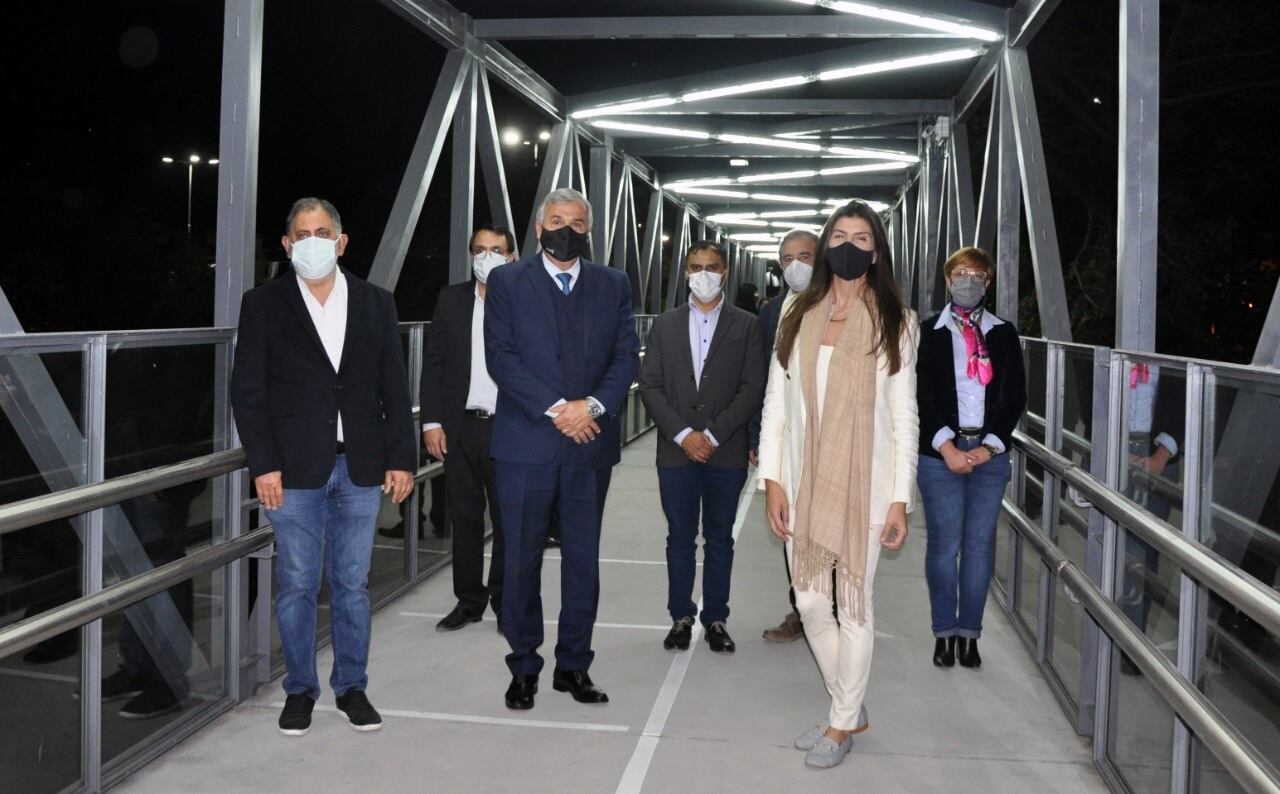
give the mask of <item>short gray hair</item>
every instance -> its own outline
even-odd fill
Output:
[[[584,194],[572,188],[561,188],[549,192],[541,203],[538,215],[539,220],[544,219],[551,204],[560,203],[578,203],[585,208],[588,228],[593,225],[593,217],[591,204]]]
[[[324,199],[315,197],[303,197],[294,202],[286,218],[285,235],[288,236],[292,230],[292,224],[299,213],[320,209],[326,212],[332,220],[337,232],[341,233],[342,224],[340,215],[332,203]]]
[[[779,264],[782,265],[782,250],[788,243],[796,239],[802,238],[806,238],[814,243],[815,253],[819,243],[819,239],[817,235],[811,231],[804,229],[793,229],[784,236],[779,243],[778,252],[778,256]]]

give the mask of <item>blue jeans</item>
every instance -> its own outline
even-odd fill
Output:
[[[696,567],[696,541],[699,530],[699,514],[701,510],[704,555],[703,586],[703,609],[699,620],[705,625],[727,620],[729,613],[730,580],[734,555],[733,526],[738,498],[746,480],[747,470],[723,468],[692,462],[681,467],[658,467],[661,503],[668,523],[666,554],[668,571],[668,610],[673,621],[697,616],[697,607],[692,598]]]
[[[332,640],[334,660],[329,684],[336,695],[368,688],[366,671],[370,640],[370,604],[367,586],[375,525],[381,504],[380,486],[357,487],[350,481],[345,455],[338,455],[328,482],[318,489],[285,489],[281,509],[264,511],[276,535],[277,615],[286,668],[283,686],[287,695],[304,693],[318,699],[320,691],[315,659],[317,600],[323,573],[327,573],[330,596]]]
[[[926,576],[930,598],[933,634],[937,637],[957,636],[976,639],[981,635],[983,614],[994,567],[996,528],[1004,492],[1011,475],[1008,453],[996,456],[987,463],[974,468],[971,474],[961,475],[951,472],[943,460],[925,455],[919,457],[918,480],[927,520]],[[980,442],[956,439],[957,447],[965,451],[978,447]]]

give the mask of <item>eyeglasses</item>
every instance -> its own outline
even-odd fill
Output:
[[[967,278],[986,279],[988,275],[985,270],[963,269],[958,269],[952,272],[952,278]]]

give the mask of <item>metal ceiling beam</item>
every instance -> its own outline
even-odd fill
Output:
[[[740,15],[547,18],[477,19],[474,23],[474,34],[481,39],[516,40],[571,40],[745,38],[865,38],[957,39],[955,35],[900,23],[851,15],[797,14],[752,16]]]
[[[1040,30],[1062,0],[1018,0],[1014,7],[1009,10],[1006,37],[1009,46],[1026,46]]]
[[[855,65],[926,54],[946,49],[948,45],[927,41],[898,40],[864,43],[824,51],[690,74],[567,97],[571,112],[607,104],[627,101],[639,98],[676,94],[688,91],[701,90],[799,74],[806,74]],[[713,100],[690,103],[690,108],[701,110]],[[732,97],[731,102],[741,102],[746,97]]]
[[[809,118],[788,122],[763,126],[761,133],[774,136],[808,133],[818,134],[857,130],[866,130],[878,128],[910,125],[910,132],[913,138],[919,132],[915,125],[920,114],[905,114],[900,116],[888,116],[867,119],[842,115],[823,118]]]
[[[990,50],[980,58],[969,76],[956,94],[953,105],[954,109],[953,115],[958,124],[964,121],[971,115],[979,100],[985,95],[985,90],[998,69],[1002,49],[997,47]]]
[[[779,193],[778,188],[794,187],[804,189],[821,187],[897,186],[907,177],[903,171],[844,174],[794,178],[782,180],[715,186],[716,189],[737,190],[756,193]],[[705,172],[701,174],[666,173],[666,178],[671,182],[705,178],[709,178]],[[696,200],[700,197],[691,195],[690,200]]]
[[[466,35],[464,14],[449,3],[436,0],[381,0],[382,4],[405,19],[443,45],[450,48],[462,47]]]

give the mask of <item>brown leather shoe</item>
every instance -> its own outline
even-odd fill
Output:
[[[782,623],[775,627],[765,630],[762,636],[766,641],[775,642],[792,642],[804,635],[803,625],[797,611],[793,610],[787,616]]]

